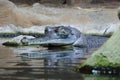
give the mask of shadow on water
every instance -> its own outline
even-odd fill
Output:
[[[78,65],[86,60],[86,56],[88,56],[87,52],[86,54],[86,49],[74,48],[76,47],[67,49],[62,48],[58,48],[58,49],[54,47],[55,48],[48,48],[48,49],[35,46],[15,47],[6,47],[0,46],[0,64],[0,80],[119,80],[119,78],[115,77],[105,76],[87,75],[82,74],[72,71],[73,67],[77,65]]]

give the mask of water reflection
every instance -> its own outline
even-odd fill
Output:
[[[0,61],[7,65],[8,66],[4,66],[0,65],[0,79],[2,80],[6,80],[10,79],[15,80],[34,80],[38,79],[43,80],[77,80],[83,80],[82,76],[81,75],[74,72],[69,68],[71,68],[78,63],[80,59],[76,59],[79,57],[77,57],[78,55],[82,57],[85,54],[76,54],[73,49],[70,49],[72,48],[65,50],[67,49],[58,49],[56,48],[55,50],[50,48],[51,49],[41,48],[37,46],[33,46],[29,47],[28,46],[22,47],[11,47],[13,48],[4,47],[0,46],[2,52],[3,50],[3,53],[0,53],[2,55],[0,59]],[[8,57],[4,57],[5,54]],[[5,60],[7,62],[2,62]]]
[[[120,78],[110,78],[105,76],[99,77],[101,76],[91,75],[83,75],[79,73],[74,72],[71,70],[74,66],[78,65],[84,61],[86,60],[86,55],[89,55],[86,53],[87,49],[83,49],[77,48],[76,47],[67,49],[55,48],[42,48],[37,46],[33,46],[15,47],[6,47],[0,46],[0,56],[0,80],[104,80],[117,80]]]
[[[34,48],[36,47],[32,48],[34,47],[25,48],[27,47],[24,47],[20,48],[14,48],[14,52],[19,54],[19,58],[20,57],[22,61],[30,61],[26,63],[29,63],[30,66],[31,65],[33,66],[34,63],[37,62],[37,61],[41,61],[41,63],[45,63],[42,65],[49,67],[47,66],[52,67],[64,67],[64,68],[69,66],[70,67],[77,65],[75,64],[80,64],[82,59],[84,60],[85,59],[84,56],[87,50],[86,48],[84,49],[76,48],[76,47],[68,49],[62,49],[58,48],[58,49],[56,48],[55,50],[50,48],[51,49],[47,49],[43,50],[45,49],[42,50],[38,47]],[[33,63],[33,64],[31,64],[29,62],[34,62]]]

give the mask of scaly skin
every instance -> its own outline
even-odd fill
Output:
[[[46,27],[45,30],[45,37],[41,38],[29,39],[24,38],[20,41],[24,44],[27,45],[31,45],[35,44],[36,46],[36,44],[46,46],[60,46],[71,45],[79,38],[81,33],[77,29],[69,27],[59,26],[57,27]]]
[[[23,38],[21,41],[23,45],[35,45],[50,46],[59,46],[72,45],[77,47],[81,47],[94,48],[99,47],[108,39],[104,37],[92,36],[88,35],[84,35],[78,30],[74,28],[67,26],[69,27],[62,26],[58,26],[56,27],[46,27],[45,30],[45,37],[41,38],[29,39]]]

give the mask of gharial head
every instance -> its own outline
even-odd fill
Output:
[[[71,29],[67,28],[69,27],[62,26],[58,26],[56,27],[46,27],[45,30],[45,35],[51,38],[68,38],[71,34],[72,36],[72,32]]]

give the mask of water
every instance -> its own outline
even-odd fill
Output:
[[[0,46],[0,80],[119,80],[119,77],[115,76],[107,76],[93,75],[89,75],[78,73],[73,71],[73,67],[80,64],[84,62],[89,55],[85,53],[87,49],[74,48],[70,47],[69,49],[68,47],[62,48],[44,48],[39,46],[35,46],[13,47],[5,47],[1,45]],[[6,0],[0,0],[0,32],[6,33],[23,32],[40,32],[44,30],[43,28],[47,25],[51,26],[60,25],[70,25],[78,29],[82,32],[87,33],[94,33],[94,34],[98,33],[103,34],[105,29],[110,27],[110,31],[114,29],[114,27],[118,26],[119,25],[119,21],[115,15],[117,14],[117,10],[115,9],[83,9],[79,7],[65,8],[46,7],[40,4],[34,4],[33,6],[25,7],[18,7],[12,3]],[[5,39],[0,39],[0,43],[5,42]],[[20,28],[23,27],[25,28]]]
[[[119,77],[111,76],[90,75],[89,75],[78,73],[73,71],[73,67],[80,64],[81,63],[85,61],[87,56],[89,56],[89,54],[85,53],[86,51],[86,49],[75,48],[66,46],[67,47],[59,48],[53,47],[49,48],[45,48],[38,46],[31,46],[13,47],[7,47],[0,45],[0,80],[119,80]],[[1,40],[2,42],[2,39]]]

